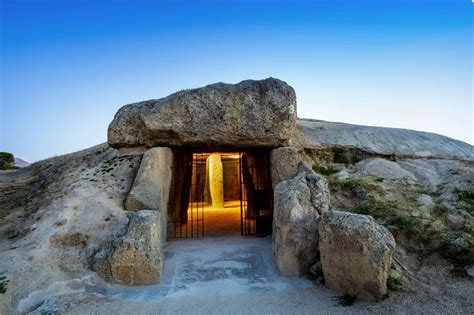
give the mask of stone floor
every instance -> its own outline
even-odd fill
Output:
[[[292,287],[308,288],[313,286],[312,282],[306,279],[290,278],[281,277],[272,260],[271,249],[271,238],[244,237],[233,235],[218,237],[208,237],[200,239],[177,240],[168,242],[165,265],[161,283],[156,285],[142,287],[128,288],[117,286],[108,290],[108,295],[121,299],[144,300],[156,300],[167,297],[210,295],[228,295],[252,292],[272,292]]]
[[[107,284],[99,290],[97,285],[88,290],[99,297],[110,299],[82,303],[74,306],[70,314],[220,314],[409,314],[419,313],[440,314],[448,313],[463,314],[469,307],[467,287],[460,287],[467,292],[461,296],[458,290],[451,294],[452,286],[446,289],[442,296],[431,290],[408,291],[395,294],[379,303],[356,302],[353,306],[342,306],[340,295],[308,279],[283,277],[279,274],[272,260],[271,249],[271,238],[244,237],[232,235],[227,236],[171,241],[167,243],[167,256],[161,284],[133,288]]]

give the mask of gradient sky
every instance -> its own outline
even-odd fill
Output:
[[[228,0],[216,1],[64,0],[60,1],[24,0],[1,0],[1,62],[0,151],[9,151],[26,160],[33,161],[81,149],[106,141],[106,130],[116,111],[127,103],[162,97],[180,89],[197,87],[216,82],[235,83],[245,79],[281,78],[295,88],[298,100],[298,116],[303,117],[360,124],[406,128],[440,133],[473,144],[472,74],[473,52],[473,5],[470,0],[392,0],[236,1]]]

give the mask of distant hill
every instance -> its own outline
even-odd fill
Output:
[[[15,157],[14,162],[15,166],[21,167],[21,168],[29,166],[31,164],[28,162],[23,160],[23,159]]]

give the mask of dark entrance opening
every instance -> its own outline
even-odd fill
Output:
[[[173,190],[170,201],[168,232],[168,238],[199,238],[206,236],[239,233],[244,236],[253,235],[262,236],[271,234],[273,207],[273,196],[270,177],[269,150],[211,150],[178,148],[174,150],[175,161],[174,166]]]

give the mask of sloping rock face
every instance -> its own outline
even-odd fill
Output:
[[[159,211],[143,210],[136,212],[130,212],[129,215],[130,222],[127,230],[124,235],[114,240],[94,257],[93,268],[102,278],[108,282],[131,286],[152,284],[159,282],[163,267],[165,234],[161,227],[163,218]]]
[[[156,147],[145,152],[139,169],[131,190],[128,196],[125,204],[125,208],[130,211],[135,211],[144,209],[151,210],[160,210],[164,216],[167,214],[167,208],[169,197],[172,178],[173,154],[171,148],[161,147]]]
[[[309,168],[304,163],[300,163],[298,176],[288,180],[283,181],[276,185],[274,193],[273,250],[275,261],[282,275],[287,276],[298,276],[307,274],[313,264],[317,262],[318,258],[318,232],[317,227],[321,215],[329,210],[329,189],[326,180],[322,177],[316,174]]]
[[[319,245],[322,267],[326,286],[343,294],[355,296],[359,299],[369,301],[380,300],[387,292],[386,284],[396,244],[392,234],[384,227],[376,223],[373,217],[337,211],[330,211],[322,215],[318,226],[319,236]]]
[[[353,175],[360,177],[367,176],[371,176],[384,178],[389,179],[400,179],[404,178],[410,180],[415,181],[416,177],[410,172],[404,169],[396,162],[395,162],[380,158],[375,158],[371,159],[364,160],[356,164],[357,172]]]
[[[108,141],[111,146],[117,148],[142,146],[199,145],[204,144],[208,145],[247,146],[282,146],[287,144],[293,133],[296,119],[296,97],[293,88],[278,79],[269,78],[261,81],[247,80],[234,85],[230,84],[218,83],[195,89],[178,92],[165,98],[137,103],[124,106],[117,113],[108,130]]]
[[[366,152],[382,155],[405,157],[474,160],[474,147],[464,142],[440,135],[431,133],[411,130],[394,128],[373,127],[332,122],[304,119],[298,119],[294,136],[292,140],[293,145],[299,148],[312,149],[320,149],[336,147],[357,148]]]

